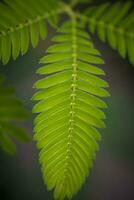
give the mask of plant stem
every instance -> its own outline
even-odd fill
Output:
[[[74,18],[75,14],[75,13],[72,8],[71,5],[70,5],[63,3],[62,3],[64,11],[72,18]]]

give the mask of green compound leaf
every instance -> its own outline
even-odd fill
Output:
[[[130,62],[134,65],[134,13],[132,9],[132,3],[133,2],[129,1],[125,3],[123,3],[117,2],[112,5],[108,3],[106,3],[96,6],[92,7],[86,11],[85,20],[89,21],[89,28],[92,33],[96,33],[103,42],[108,42],[109,44],[112,48],[117,50],[121,56],[121,57],[125,58],[128,56]],[[84,15],[83,18],[84,20]]]
[[[20,52],[23,55],[27,52],[31,41],[32,46],[35,48],[38,44],[39,40],[39,36],[43,39],[45,39],[47,35],[47,31],[46,22],[47,20],[52,26],[56,27],[58,20],[58,15],[61,11],[61,8],[58,0],[52,0],[48,1],[40,0],[37,1],[33,0],[4,0],[4,3],[0,3],[0,57],[2,61],[3,64],[7,64],[11,56],[15,59],[19,56]]]
[[[30,139],[30,137],[24,129],[15,125],[17,121],[18,122],[24,120],[28,117],[28,114],[23,107],[23,106],[20,100],[16,97],[15,97],[13,88],[12,87],[4,86],[4,78],[1,74],[0,77],[0,148],[4,150],[7,153],[13,155],[16,151],[16,146],[13,141],[13,139],[16,139],[22,142],[28,142]]]
[[[97,143],[101,136],[97,128],[105,128],[105,122],[104,124],[105,115],[102,109],[107,107],[106,103],[99,98],[110,96],[106,88],[108,87],[108,83],[96,75],[104,75],[103,71],[99,66],[104,63],[99,51],[95,49],[90,37],[87,37],[87,34],[74,17],[71,21],[65,22],[59,30],[59,34],[55,36],[52,40],[56,42],[56,44],[54,44],[47,49],[47,54],[40,61],[43,66],[38,69],[36,73],[43,75],[48,75],[47,77],[43,78],[35,83],[34,87],[38,89],[32,99],[39,101],[33,108],[33,112],[38,114],[34,122],[35,125],[34,130],[35,133],[34,138],[37,142],[37,146],[40,151],[39,158],[45,183],[47,185],[48,191],[54,189],[54,198],[59,199],[72,198],[73,195],[76,194],[81,187],[89,173],[89,169],[91,169],[95,158],[95,154],[99,147]]]

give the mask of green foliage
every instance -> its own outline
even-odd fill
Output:
[[[57,43],[47,49],[48,54],[39,61],[44,65],[36,71],[37,73],[48,76],[36,82],[34,86],[40,90],[32,98],[39,101],[33,108],[33,112],[39,113],[34,122],[35,126],[34,130],[35,132],[34,138],[37,142],[37,146],[40,150],[40,157],[39,159],[42,166],[42,171],[48,190],[52,190],[54,187],[54,195],[56,199],[63,199],[66,197],[71,198],[78,191],[85,180],[89,170],[92,166],[93,159],[95,158],[95,153],[98,148],[97,142],[101,137],[97,129],[106,127],[103,121],[105,118],[105,114],[101,109],[106,107],[106,104],[99,98],[109,96],[109,93],[104,88],[108,87],[108,83],[97,76],[104,75],[103,70],[95,65],[99,65],[104,63],[99,51],[95,49],[90,37],[74,18],[70,21],[65,23],[58,29],[59,35],[57,35],[51,40]]]
[[[13,0],[15,1],[9,0],[4,0],[4,3],[0,3],[0,57],[2,60],[3,64],[6,64],[9,60],[12,54],[13,59],[16,59],[19,55],[20,51],[23,56],[27,52],[31,39],[32,46],[35,47],[37,46],[39,39],[39,34],[43,40],[44,39],[45,39],[47,35],[46,24],[46,19],[48,20],[51,25],[56,26],[58,20],[57,15],[61,10],[58,6],[58,1],[54,0],[48,0],[50,1],[39,0],[38,1],[32,0]]]
[[[134,65],[134,13],[132,9],[132,2],[128,2],[124,3],[116,2],[116,3],[112,5],[108,3],[106,3],[96,6],[92,7],[87,10],[86,15],[88,18],[85,20],[89,21],[89,28],[92,33],[97,33],[99,37],[103,42],[108,41],[109,45],[114,49],[117,49],[120,55],[125,59],[127,55],[128,57],[130,62]]]
[[[96,33],[102,41],[107,41],[113,49],[117,49],[120,55],[124,58],[128,57],[131,63],[134,64],[134,15],[131,2],[123,3],[118,2],[112,5],[108,3],[93,6],[94,0],[91,7],[83,12],[75,12],[75,8],[79,8],[78,4],[83,4],[91,2],[87,0],[68,0],[69,4],[67,4],[63,1],[55,0],[5,0],[0,5],[0,57],[4,65],[8,62],[11,56],[16,59],[20,53],[24,55],[27,51],[31,40],[32,47],[36,47],[39,41],[39,34],[43,40],[47,35],[47,29],[46,22],[48,21],[53,27],[58,29],[58,34],[51,40],[55,43],[47,49],[47,54],[40,61],[41,67],[36,71],[45,77],[38,81],[34,85],[38,90],[33,97],[34,100],[39,101],[33,108],[33,112],[38,114],[34,122],[34,138],[37,142],[37,146],[40,151],[39,158],[42,168],[43,177],[47,186],[48,190],[54,190],[54,198],[62,200],[66,197],[70,199],[80,189],[86,178],[92,166],[96,151],[99,149],[98,142],[101,137],[98,129],[106,127],[104,122],[105,116],[103,109],[107,107],[103,98],[109,96],[107,89],[108,83],[99,76],[106,75],[100,66],[104,63],[99,51],[94,46],[91,38],[85,30],[87,23],[91,32]],[[12,88],[2,86],[3,78],[0,78],[0,137],[1,135],[0,145],[4,150],[10,153],[15,153],[15,147],[11,139],[13,137],[23,141],[27,141],[28,137],[23,129],[17,127],[12,123],[14,120],[26,118],[26,114],[20,102],[14,95]],[[59,14],[65,14],[70,17],[70,21],[66,22],[59,28],[57,23],[60,16],[63,22],[65,18]]]
[[[31,139],[30,138],[24,129],[15,125],[15,122],[26,119],[28,116],[28,114],[23,107],[22,103],[21,102],[14,94],[14,90],[12,87],[8,86],[4,86],[5,82],[4,84],[5,79],[1,74],[0,77],[0,148],[3,149],[6,153],[10,154],[14,154],[16,151],[16,147],[12,140],[14,138],[21,141],[22,142],[27,142]]]
[[[39,36],[43,39],[45,39],[47,35],[46,20],[53,26],[57,25],[59,13],[63,12],[64,8],[64,3],[62,7],[59,0],[54,0],[47,1],[41,0],[37,1],[33,0],[13,0],[15,1],[8,0],[4,0],[4,3],[0,3],[0,57],[3,63],[3,64],[7,64],[11,56],[15,59],[19,56],[20,52],[23,56],[27,51],[31,41],[32,46],[35,48],[38,44],[39,40]],[[132,2],[122,3],[118,2],[113,5],[106,3],[96,6],[90,7],[81,17],[86,19],[86,21],[89,21],[89,28],[92,33],[97,33],[99,37],[102,41],[107,41],[113,49],[117,49],[120,55],[125,59],[127,55],[131,63],[134,64],[134,28],[133,30],[134,22],[134,15],[133,10],[131,11],[132,6]],[[72,0],[71,2],[72,6],[78,3],[86,3],[91,1],[85,0]]]

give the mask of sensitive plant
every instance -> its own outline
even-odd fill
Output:
[[[81,188],[93,165],[96,153],[99,149],[99,142],[101,138],[100,129],[106,126],[104,121],[106,117],[104,111],[108,107],[105,102],[105,98],[110,96],[108,90],[109,84],[103,79],[105,72],[101,69],[104,62],[100,52],[95,46],[92,39],[92,35],[96,34],[102,42],[106,42],[121,55],[122,58],[127,58],[132,65],[134,64],[134,15],[132,2],[123,3],[119,2],[113,4],[107,3],[95,4],[95,2],[86,0],[72,0],[68,1],[50,0],[22,0],[5,0],[0,5],[0,57],[3,64],[7,64],[11,56],[15,60],[20,55],[27,53],[30,44],[35,48],[41,39],[46,40],[48,32],[46,24],[50,24],[56,30],[56,34],[52,38],[52,45],[48,47],[44,56],[39,60],[40,66],[37,72],[42,77],[33,85],[37,90],[31,99],[38,101],[33,108],[33,113],[37,113],[34,122],[34,139],[39,150],[39,160],[44,181],[48,189],[54,191],[54,198],[62,200],[66,198],[71,199]],[[14,95],[11,89],[0,87],[1,105],[6,105],[0,107],[0,133],[1,137],[0,146],[9,153],[15,152],[15,147],[10,138],[12,136],[27,142],[29,138],[23,129],[17,127],[11,122],[17,119],[26,118],[26,114],[21,103]],[[11,107],[9,102],[13,102],[14,107]],[[4,81],[0,76],[0,84]]]

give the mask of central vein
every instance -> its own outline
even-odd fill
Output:
[[[71,88],[70,101],[70,105],[69,122],[68,136],[67,151],[65,164],[64,177],[64,182],[67,177],[69,167],[71,156],[71,152],[73,143],[73,139],[74,123],[75,109],[76,93],[76,89],[77,73],[77,34],[76,36],[77,32],[76,23],[77,23],[75,18],[73,18],[72,21],[72,75]]]

